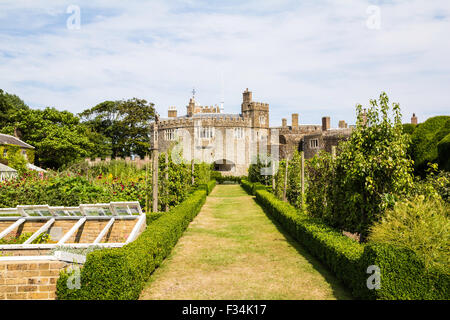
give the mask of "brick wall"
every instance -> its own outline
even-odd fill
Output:
[[[61,269],[68,267],[68,263],[57,261],[0,261],[0,300],[35,299],[43,299],[47,300],[56,298],[56,284]]]

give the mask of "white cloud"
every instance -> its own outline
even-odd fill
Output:
[[[353,0],[337,3],[333,1],[262,1],[234,2],[213,6],[206,1],[174,1],[169,4],[165,1],[116,1],[96,0],[80,2],[82,30],[67,30],[65,8],[72,2],[36,1],[3,1],[0,6],[0,31],[0,88],[17,94],[33,106],[51,105],[77,112],[105,100],[139,97],[154,102],[159,112],[165,116],[168,106],[175,105],[183,112],[193,85],[197,88],[199,103],[211,105],[221,101],[221,77],[223,73],[226,112],[240,112],[241,92],[247,87],[253,90],[255,99],[271,104],[271,125],[279,125],[282,117],[290,118],[290,113],[298,112],[303,123],[319,123],[322,116],[330,114],[334,125],[340,118],[353,123],[355,103],[365,104],[385,89],[393,101],[400,101],[406,122],[414,111],[421,120],[433,115],[448,113],[450,78],[450,45],[447,39],[450,28],[450,9],[447,0],[427,1],[423,0],[399,1],[381,5],[381,30],[369,30],[366,26],[366,7],[374,2]]]

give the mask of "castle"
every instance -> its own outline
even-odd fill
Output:
[[[320,150],[332,151],[333,146],[337,146],[338,142],[349,137],[352,129],[343,121],[339,121],[339,128],[333,130],[330,126],[330,117],[322,117],[322,125],[305,125],[299,124],[299,118],[297,113],[293,114],[291,126],[287,126],[287,119],[282,119],[282,127],[269,127],[269,104],[253,101],[252,92],[246,89],[243,94],[240,114],[224,114],[218,106],[201,106],[197,104],[194,97],[191,98],[187,107],[187,115],[178,116],[176,107],[169,107],[167,118],[157,119],[151,126],[153,146],[158,148],[160,152],[171,152],[173,156],[182,153],[182,159],[189,161],[193,160],[201,162],[214,163],[215,170],[227,175],[246,175],[249,165],[255,162],[258,154],[270,154],[275,160],[290,158],[295,151],[304,151],[306,158],[311,158]]]

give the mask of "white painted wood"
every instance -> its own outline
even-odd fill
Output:
[[[75,254],[70,252],[62,251],[55,251],[54,255],[58,260],[68,262],[73,262],[81,264],[84,264],[86,261],[86,256],[81,254]]]
[[[83,217],[63,236],[57,244],[60,245],[65,243],[85,222],[87,220],[86,217]]]
[[[46,223],[37,231],[28,239],[23,243],[25,244],[31,244],[38,236],[44,232],[46,232],[55,221],[55,218],[52,218]]]
[[[111,218],[109,222],[107,224],[103,229],[96,239],[95,238],[94,244],[100,243],[100,242],[102,239],[106,234],[109,230],[115,221],[115,218]]]
[[[0,239],[1,239],[8,234],[13,230],[20,226],[22,224],[27,220],[23,218],[21,218],[19,219],[3,231],[0,234]]]
[[[140,215],[138,220],[135,225],[133,229],[125,243],[127,244],[133,241],[137,238],[138,233],[140,229],[146,222],[146,215],[142,214],[143,215]]]
[[[63,247],[76,248],[87,248],[94,245],[91,243],[71,243],[69,244],[64,244],[60,245],[56,244],[20,244],[4,245],[0,245],[0,250],[24,250],[45,249],[52,249],[63,246]],[[99,243],[94,246],[106,247],[104,248],[116,248],[124,246],[127,243]]]

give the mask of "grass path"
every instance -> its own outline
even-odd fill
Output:
[[[155,272],[141,295],[140,299],[238,299],[349,299],[350,295],[334,277],[301,247],[279,228],[263,211],[260,206],[237,185],[218,185],[210,195],[201,211],[188,228],[170,255]]]

